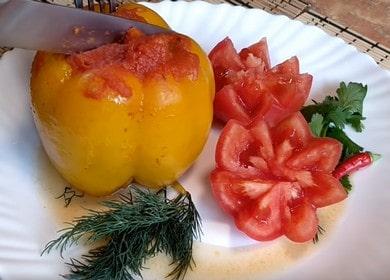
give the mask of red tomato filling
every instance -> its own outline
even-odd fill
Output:
[[[331,175],[341,156],[342,146],[338,141],[330,138],[316,138],[312,136],[308,124],[300,113],[297,111],[273,127],[259,117],[252,120],[247,126],[235,120],[230,120],[223,130],[216,147],[216,168],[211,175],[211,182],[214,195],[224,211],[232,215],[238,228],[252,238],[263,241],[270,240],[283,235],[296,242],[304,242],[312,239],[317,231],[318,221],[315,208],[327,206],[345,199],[347,195],[340,182]]]
[[[262,116],[269,124],[274,125],[291,114],[299,110],[305,102],[309,94],[312,82],[312,76],[308,74],[299,74],[299,62],[297,58],[293,57],[280,64],[270,68],[270,61],[268,51],[267,42],[265,38],[251,46],[243,49],[238,54],[235,49],[231,40],[226,38],[214,47],[209,56],[213,66],[216,82],[216,86],[217,92],[215,97],[214,106],[215,116],[222,121],[226,122],[230,119],[234,119],[246,124],[254,117]]]
[[[145,35],[130,30],[125,42],[121,44],[115,43],[106,45],[90,51],[71,55],[68,59],[71,64],[80,71],[84,71],[102,68],[108,66],[118,66],[142,78],[147,76],[159,74],[161,75],[170,73],[177,79],[185,77],[193,80],[197,78],[199,65],[199,60],[198,56],[190,51],[191,43],[190,39],[182,35],[170,33],[151,35]]]
[[[123,83],[118,76],[110,74],[111,69],[120,69],[127,73],[131,73],[141,79],[148,78],[164,77],[164,75],[171,75],[178,80],[183,79],[196,80],[198,76],[199,66],[199,59],[197,55],[191,52],[191,42],[189,38],[175,33],[171,33],[151,35],[145,35],[135,29],[130,29],[122,43],[114,43],[102,46],[96,49],[77,54],[70,55],[67,60],[75,70],[82,72],[88,72],[99,77],[106,82],[106,86],[114,90],[127,88],[117,84]],[[130,92],[121,90],[119,93],[122,97],[128,97]],[[115,85],[113,89],[112,85]]]

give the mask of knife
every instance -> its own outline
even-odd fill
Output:
[[[114,42],[122,38],[129,28],[134,27],[140,30],[146,34],[153,34],[172,31],[150,24],[85,10],[28,0],[0,0],[0,46],[7,47],[12,47],[68,54],[71,53],[84,51],[98,47],[105,44]]]

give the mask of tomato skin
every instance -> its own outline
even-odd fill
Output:
[[[254,44],[241,50],[238,54],[229,38],[225,38],[210,52],[209,56],[212,63],[217,86],[217,99],[215,103],[215,117],[226,123],[230,119],[235,119],[243,122],[249,123],[250,119],[260,116],[272,126],[275,126],[280,121],[299,110],[305,102],[308,97],[311,87],[313,77],[309,74],[299,74],[299,60],[295,56],[271,68],[270,67],[270,60],[268,52],[267,42],[265,38]],[[229,92],[229,100],[232,100],[234,105],[229,105],[227,101],[222,97],[228,95],[225,86],[230,86]]]
[[[298,58],[295,56],[294,56],[289,59],[277,65],[270,69],[270,73],[271,72],[275,74],[281,74],[298,75],[300,71],[299,62]]]
[[[338,141],[328,138],[318,138],[313,136],[307,123],[300,112],[296,112],[275,126],[271,128],[269,124],[260,117],[253,119],[249,124],[245,125],[235,120],[230,120],[224,128],[218,141],[216,149],[216,159],[217,167],[213,172],[210,178],[214,196],[223,210],[233,216],[237,228],[252,238],[261,241],[271,240],[285,234],[293,242],[305,242],[312,239],[317,232],[318,220],[315,209],[336,203],[346,198],[347,194],[337,179],[331,174],[341,155],[342,150]]]

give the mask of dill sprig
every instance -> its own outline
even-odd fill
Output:
[[[319,242],[319,235],[323,235],[325,233],[325,229],[319,225],[318,226],[317,232],[316,234],[312,241],[313,241],[314,245],[315,244]]]
[[[99,280],[118,280],[127,279],[132,280],[136,276],[140,276],[146,260],[161,252],[167,254],[172,260],[173,269],[168,276],[175,280],[183,279],[188,269],[192,269],[194,262],[192,256],[193,239],[200,238],[201,232],[200,217],[192,201],[190,193],[179,194],[173,199],[166,198],[166,192],[153,192],[135,188],[133,192],[129,189],[129,195],[122,195],[119,200],[101,202],[106,209],[101,211],[89,210],[88,214],[74,220],[69,227],[61,230],[62,234],[55,240],[49,242],[41,254],[48,253],[54,249],[58,249],[61,255],[68,248],[82,241],[89,246],[97,242],[106,242],[102,246],[92,249],[79,260],[72,258],[68,264],[71,270],[70,274],[64,276],[64,278],[82,280],[90,279]]]
[[[84,193],[79,193],[75,190],[68,186],[66,186],[63,192],[60,196],[56,197],[56,199],[64,198],[64,206],[67,207],[68,207],[74,198],[76,197],[80,198],[84,196]]]

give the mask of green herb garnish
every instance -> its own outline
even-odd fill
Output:
[[[316,121],[318,121],[314,115],[317,114],[322,115],[323,119],[323,123],[322,136],[326,135],[326,127],[333,126],[343,130],[347,124],[352,126],[357,132],[361,132],[364,127],[361,121],[365,119],[362,114],[363,110],[363,102],[367,92],[367,87],[359,83],[349,83],[347,87],[344,82],[340,82],[340,87],[336,90],[337,96],[327,96],[323,102],[319,103],[314,101],[314,104],[303,107],[301,111],[307,121],[311,123],[313,116]]]
[[[48,253],[54,249],[59,249],[61,254],[69,247],[82,241],[89,246],[99,242],[105,242],[105,244],[89,251],[87,254],[83,255],[81,260],[71,259],[70,263],[71,273],[63,277],[67,279],[87,280],[113,280],[132,279],[136,276],[141,276],[141,271],[146,260],[161,252],[165,253],[172,258],[173,269],[168,276],[174,279],[182,279],[189,267],[191,270],[194,263],[192,256],[193,240],[200,237],[201,233],[200,224],[200,217],[192,201],[189,193],[179,194],[175,199],[169,199],[161,191],[157,193],[136,188],[133,192],[129,191],[128,195],[122,195],[120,200],[101,202],[106,209],[101,211],[89,210],[89,214],[74,220],[70,227],[63,229],[60,237],[48,243],[42,253]]]
[[[335,127],[331,127],[327,129],[327,131],[326,136],[329,137],[333,138],[341,142],[343,146],[343,150],[341,160],[343,161],[353,155],[358,154],[363,151],[363,147],[357,144],[347,136],[345,132],[339,128]]]
[[[319,236],[324,234],[325,233],[325,229],[319,225],[318,224],[317,231],[317,232],[315,236],[312,241],[313,241],[314,245],[315,244],[319,242]]]
[[[319,137],[323,136],[324,132],[322,131],[325,129],[324,118],[321,114],[317,113],[314,113],[311,118],[311,120],[309,123],[310,128],[314,135]]]
[[[318,103],[315,100],[313,105],[304,106],[301,111],[305,118],[308,122],[314,135],[321,137],[331,137],[340,141],[343,145],[342,161],[349,157],[362,151],[363,149],[348,137],[343,130],[346,125],[350,125],[355,131],[360,132],[362,131],[364,127],[362,121],[365,119],[362,114],[363,110],[363,102],[367,92],[367,87],[359,83],[349,83],[347,86],[344,82],[340,82],[340,87],[336,90],[337,96],[326,96],[323,102]]]
[[[349,177],[350,176],[347,175],[343,176],[340,180],[340,181],[347,193],[349,193],[352,189],[352,185],[349,179]]]
[[[347,135],[343,130],[347,124],[351,126],[355,131],[360,132],[365,128],[362,122],[365,118],[363,115],[363,102],[367,92],[367,86],[364,86],[360,83],[349,82],[347,86],[344,82],[341,82],[339,88],[336,90],[337,96],[326,96],[324,100],[320,103],[313,100],[314,104],[303,107],[301,111],[309,125],[314,135],[320,137],[331,137],[341,142],[343,146],[342,155],[340,161],[342,162],[346,160],[346,159],[363,151],[363,147],[357,144],[351,139]],[[351,191],[352,186],[347,175],[339,180],[347,192]]]
[[[63,193],[59,196],[55,198],[58,199],[64,198],[64,206],[67,207],[68,207],[74,198],[80,198],[84,196],[84,193],[80,193],[68,186],[67,185],[64,189]]]

